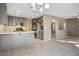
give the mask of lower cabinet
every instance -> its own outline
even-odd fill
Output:
[[[33,43],[34,35],[34,33],[17,33],[19,34],[8,35],[4,35],[0,36],[0,49],[7,49],[19,47],[23,46],[27,46]]]
[[[37,36],[37,38],[43,40],[43,31],[38,31]]]
[[[0,38],[0,43],[1,49],[6,49],[14,47],[13,46],[13,39],[12,35],[1,35]]]

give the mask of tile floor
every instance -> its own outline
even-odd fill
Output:
[[[79,45],[79,37],[65,37],[67,38],[63,38],[55,41],[63,42],[66,43],[64,42],[69,43],[77,44],[78,43]]]
[[[64,43],[65,42],[56,41],[58,40],[45,41],[47,42],[40,40],[36,39],[38,40],[34,40],[34,43],[28,47],[22,47],[14,49],[8,50],[0,51],[0,56],[79,56],[79,48],[75,46],[75,44],[66,43],[66,42]],[[63,38],[63,40],[71,40],[69,41],[74,40],[72,41],[76,40],[74,41],[78,40],[79,42],[79,39],[78,38],[66,37],[68,38]]]

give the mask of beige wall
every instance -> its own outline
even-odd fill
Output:
[[[43,18],[43,28],[44,34],[43,32],[44,39],[45,41],[50,40],[51,40],[51,18],[48,16],[44,15]]]
[[[79,37],[79,19],[75,18],[71,18],[67,20],[67,34],[68,36]]]
[[[59,30],[59,21],[62,20],[60,21],[64,22],[64,25],[66,20],[63,18],[53,16],[45,15],[43,17],[43,21],[44,29],[43,27],[44,31],[44,39],[45,41],[50,40],[51,40],[51,26],[52,20],[56,19],[54,20],[56,20],[56,25],[55,23],[56,29],[56,39],[58,39],[63,38],[67,36],[66,33],[66,27],[64,27],[64,30]],[[65,26],[66,26],[66,25],[65,24]]]
[[[56,39],[60,39],[66,37],[67,35],[66,24],[66,20],[62,18],[56,18]],[[64,28],[64,30],[59,30],[59,23],[60,21],[63,22]]]

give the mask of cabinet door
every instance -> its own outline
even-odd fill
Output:
[[[14,35],[13,41],[14,47],[18,47],[23,46],[24,40],[22,39],[24,39],[22,34],[19,33],[19,34]]]
[[[38,20],[34,19],[32,21],[32,29],[33,31],[37,31],[37,21]]]
[[[13,48],[13,39],[12,35],[2,35],[1,38],[1,47],[2,49],[6,49]]]
[[[31,20],[27,21],[26,25],[27,23],[26,29],[27,27],[27,31],[32,31],[32,20]]]
[[[33,44],[32,43],[34,39],[34,33],[24,33],[23,36],[24,40],[24,44],[27,45]]]

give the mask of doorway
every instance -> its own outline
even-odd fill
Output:
[[[56,39],[56,30],[55,21],[54,19],[51,23],[51,39]]]

